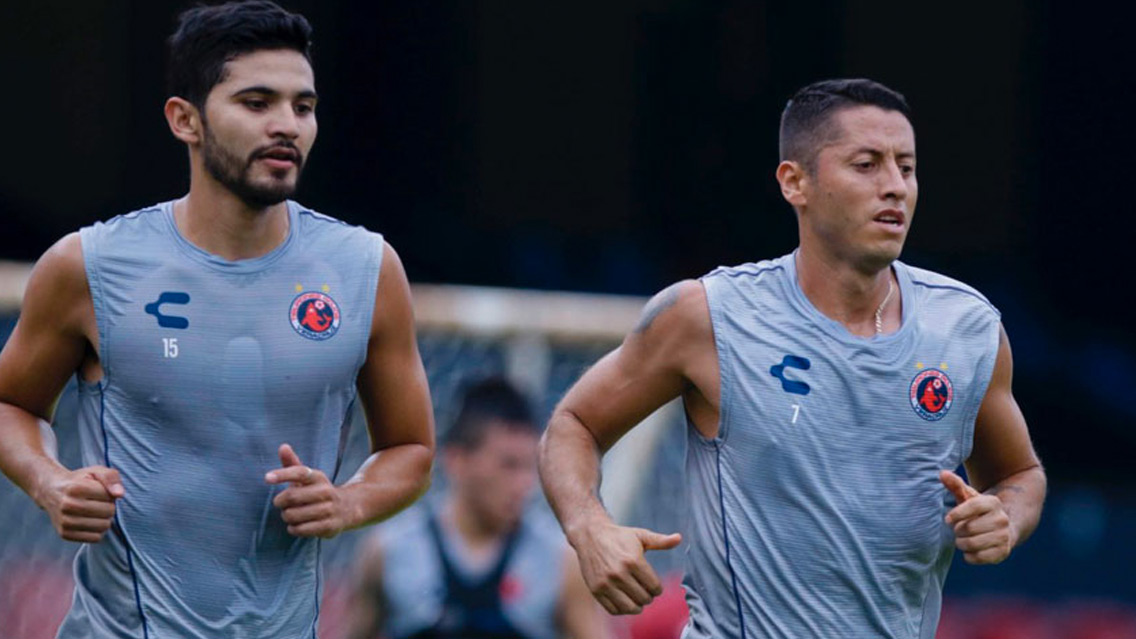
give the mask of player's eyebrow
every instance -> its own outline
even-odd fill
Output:
[[[279,96],[280,92],[270,87],[259,85],[246,87],[234,92],[230,97],[237,97],[246,94],[258,94],[273,97]],[[319,100],[315,91],[310,89],[306,89],[298,92],[295,96],[300,99],[306,99]]]
[[[850,155],[868,154],[874,157],[880,157],[885,155],[884,151],[874,147],[868,147],[860,147],[851,152]],[[897,159],[911,159],[915,158],[915,151],[902,151],[895,154]]]

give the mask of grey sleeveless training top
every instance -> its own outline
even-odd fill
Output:
[[[708,440],[689,428],[687,467],[690,505],[685,585],[691,616],[683,638],[814,639],[861,638],[932,639],[939,619],[942,589],[953,551],[953,534],[943,519],[955,500],[937,479],[940,469],[956,469],[970,454],[975,418],[992,373],[999,339],[999,314],[982,295],[955,280],[896,262],[894,268],[902,295],[902,325],[897,332],[871,338],[856,337],[814,308],[798,286],[794,254],[774,260],[715,270],[704,278],[720,368],[721,402],[719,438]]]
[[[264,473],[280,466],[277,448],[289,442],[305,464],[335,477],[342,452],[343,435],[356,394],[355,379],[366,355],[383,246],[381,237],[288,202],[289,234],[280,247],[257,259],[227,261],[198,249],[178,233],[169,202],[81,229],[80,236],[97,323],[103,379],[96,384],[80,383],[79,427],[84,465],[103,464],[119,470],[127,493],[117,504],[116,523],[100,543],[82,546],[75,561],[74,603],[59,631],[61,639],[96,638],[166,639],[173,638],[290,639],[315,636],[320,593],[319,540],[292,537],[271,499],[285,487],[265,484]]]

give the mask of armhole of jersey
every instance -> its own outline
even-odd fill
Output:
[[[993,322],[993,348],[986,351],[990,354],[982,360],[976,371],[975,378],[977,386],[974,400],[966,418],[963,423],[962,440],[960,444],[960,453],[959,466],[970,457],[973,450],[974,436],[976,425],[976,419],[989,387],[995,367],[1000,346],[1000,316],[995,316]]]
[[[105,387],[111,373],[110,341],[105,323],[106,314],[104,306],[105,297],[103,291],[100,272],[98,268],[98,249],[97,245],[100,229],[97,225],[80,229],[81,248],[85,273],[96,322],[96,330],[99,344],[96,353],[102,373],[101,379],[97,383]],[[78,379],[81,384],[92,385],[82,379],[80,374]]]
[[[382,234],[368,232],[369,238],[368,262],[367,267],[367,277],[370,293],[366,298],[371,302],[364,312],[366,335],[363,340],[357,370],[361,370],[366,361],[368,354],[368,348],[378,300],[378,286],[380,281],[385,242]]]
[[[719,442],[725,442],[728,436],[728,423],[731,382],[726,362],[730,353],[728,341],[721,332],[725,325],[724,311],[721,306],[714,303],[714,299],[717,293],[716,289],[719,279],[714,272],[698,280],[705,290],[718,366],[719,384],[719,419],[717,437],[709,438],[698,432],[692,421],[689,426],[693,430],[698,442],[713,449]]]

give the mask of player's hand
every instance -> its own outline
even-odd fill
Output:
[[[645,558],[645,551],[672,549],[682,541],[681,535],[676,533],[667,535],[644,529],[619,526],[609,521],[593,523],[573,540],[585,582],[597,601],[611,614],[637,614],[663,590],[660,579]]]
[[[289,444],[280,445],[279,454],[282,468],[267,472],[265,479],[270,484],[290,483],[289,487],[278,494],[272,503],[278,508],[290,534],[300,537],[333,537],[347,527],[344,504],[339,491],[322,471],[304,465]]]
[[[1001,500],[997,496],[980,493],[953,472],[944,469],[940,474],[940,480],[956,498],[958,505],[946,515],[946,522],[953,527],[956,540],[956,547],[963,552],[965,561],[971,564],[998,564],[1008,557],[1016,543],[1017,535]]]
[[[87,543],[98,543],[112,524],[116,510],[115,501],[126,494],[118,471],[104,466],[91,466],[63,473],[49,482],[37,501],[48,514],[56,531],[63,540]]]

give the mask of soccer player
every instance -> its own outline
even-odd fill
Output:
[[[474,383],[464,393],[458,417],[444,439],[441,458],[449,485],[440,499],[428,499],[375,530],[361,547],[352,610],[351,639],[407,639],[485,637],[500,639],[550,639],[567,636],[579,639],[600,639],[606,635],[602,613],[584,583],[574,554],[549,516],[546,521],[526,509],[537,480],[537,448],[540,431],[522,394],[504,379],[490,378]]]
[[[309,56],[310,26],[304,18],[263,1],[190,9],[170,39],[170,91],[164,112],[171,132],[187,146],[190,168],[189,194],[69,234],[46,252],[32,273],[18,323],[0,358],[0,468],[46,512],[61,538],[83,543],[76,558],[74,602],[59,631],[60,638],[312,637],[318,619],[320,539],[386,518],[411,503],[428,485],[433,453],[433,425],[429,393],[415,338],[408,286],[399,258],[381,236],[322,215],[290,200],[316,136],[316,90]],[[82,468],[66,469],[47,453],[42,432],[59,392],[72,374],[78,375]],[[356,401],[365,411],[374,453],[350,480],[339,477],[342,442]]]
[[[758,638],[847,637],[932,638],[939,618],[943,583],[956,546],[970,564],[1000,563],[1032,532],[1039,518],[1047,483],[1011,389],[1012,355],[996,309],[975,290],[955,280],[898,262],[917,201],[915,138],[906,101],[900,94],[869,80],[830,80],[804,87],[790,101],[782,114],[777,180],[798,218],[799,247],[782,258],[713,271],[699,280],[676,283],[653,298],[625,342],[586,373],[559,403],[542,443],[540,471],[547,495],[578,555],[587,585],[611,613],[635,613],[660,592],[658,579],[644,559],[644,550],[673,548],[683,537],[614,525],[597,498],[599,455],[645,416],[672,398],[682,397],[689,426],[687,461],[690,507],[685,585],[691,616],[683,637]],[[970,484],[952,472],[964,464]]]

